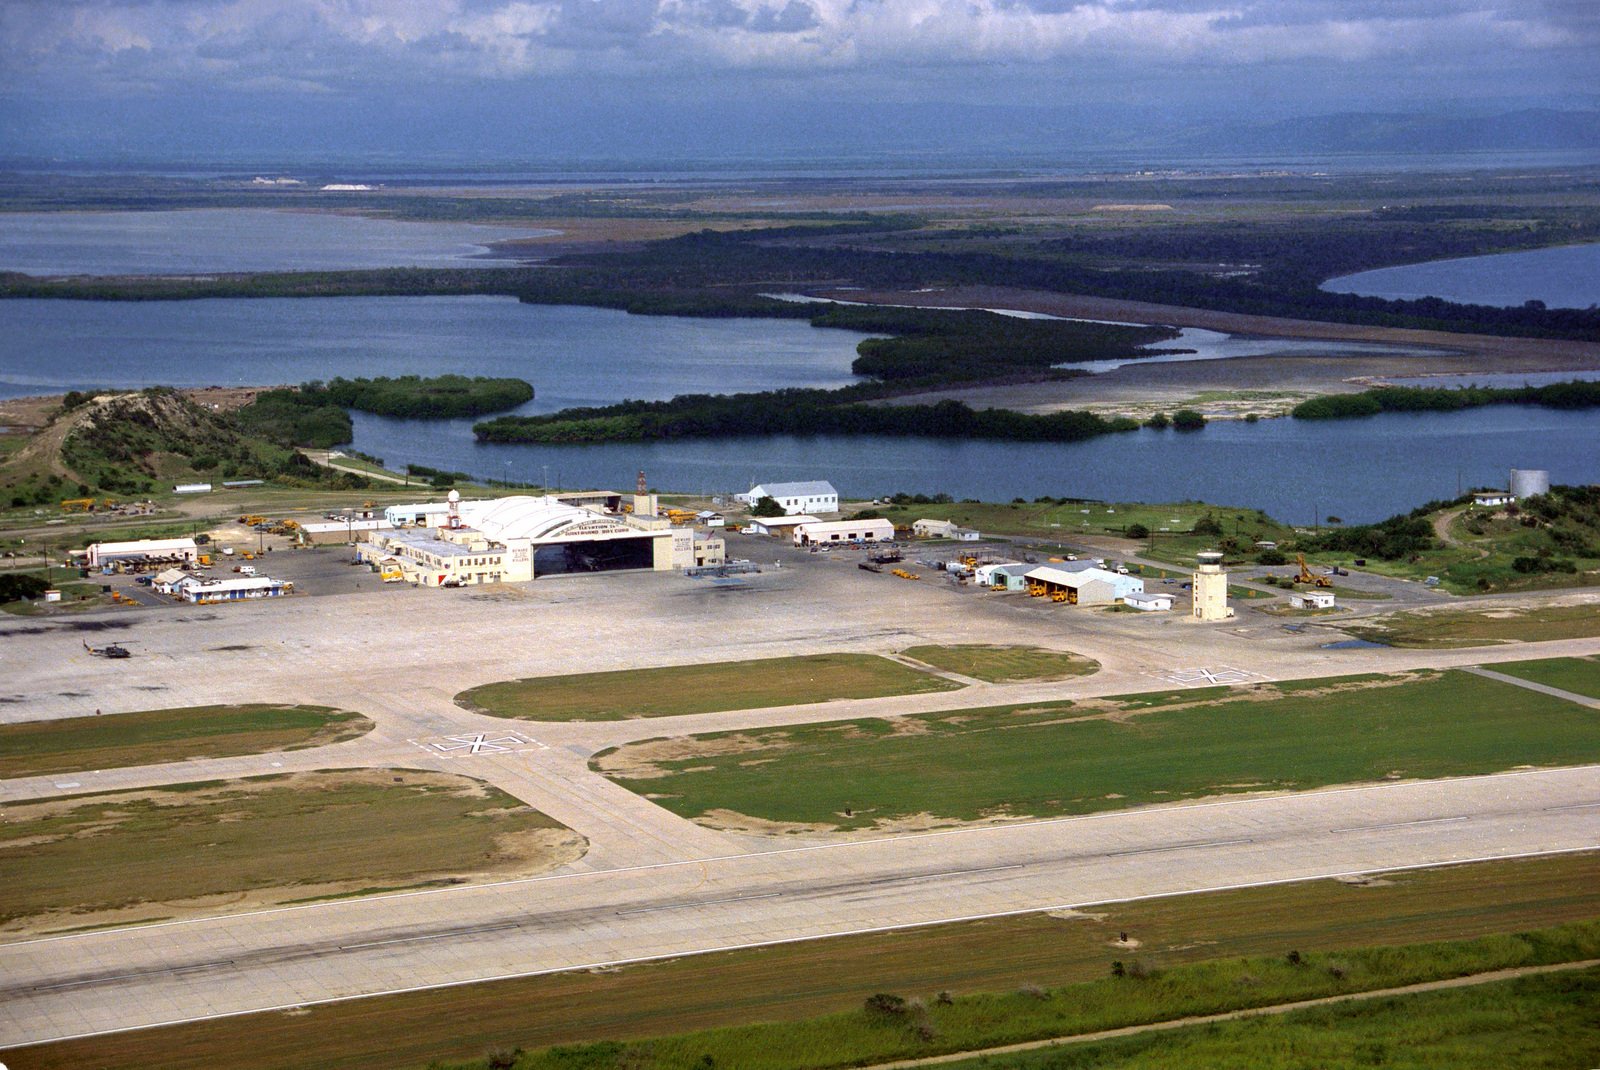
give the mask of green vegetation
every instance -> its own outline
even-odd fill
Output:
[[[1600,617],[1590,605],[1560,605],[1532,608],[1509,607],[1493,610],[1442,610],[1399,613],[1342,628],[1355,637],[1398,647],[1449,648],[1491,645],[1513,642],[1536,642],[1600,636]]]
[[[353,423],[347,411],[324,398],[292,389],[262,390],[252,402],[238,409],[234,416],[248,433],[279,442],[298,446],[326,449],[350,442],[354,434]]]
[[[823,654],[779,658],[532,678],[484,685],[456,695],[457,703],[470,710],[496,716],[544,721],[603,720],[668,716],[954,690],[957,684],[872,654]]]
[[[426,378],[415,376],[346,379],[337,377],[325,383],[313,380],[296,388],[262,391],[251,403],[237,411],[236,417],[249,432],[292,445],[327,449],[350,441],[354,430],[347,410],[357,410],[391,417],[425,419],[470,417],[513,408],[534,398],[534,387],[520,379],[446,375]]]
[[[387,416],[420,419],[434,419],[467,417],[514,408],[533,399],[535,392],[531,385],[521,379],[448,374],[425,378],[414,375],[355,379],[334,378],[325,384],[314,382],[301,385],[300,392],[317,400],[325,399],[336,406]]]
[[[980,644],[938,646],[928,645],[911,647],[899,652],[905,656],[946,671],[992,683],[1058,679],[1091,674],[1099,669],[1098,662],[1073,653],[1030,646],[1000,646]]]
[[[1112,904],[1079,914],[1034,914],[813,941],[314,1006],[295,1014],[264,1013],[24,1048],[7,1053],[8,1063],[44,1070],[76,1068],[202,1070],[223,1066],[292,1070],[311,1065],[348,1070],[419,1068],[431,1060],[481,1058],[486,1051],[637,1039],[765,1021],[787,1022],[859,1010],[872,993],[955,994],[1016,991],[1023,986],[1055,987],[1107,978],[1113,959],[1139,963],[1154,978],[1180,964],[1247,956],[1281,958],[1291,949],[1338,958],[1343,949],[1473,938],[1585,922],[1600,916],[1600,871],[1594,854],[1568,854],[1389,874],[1362,884],[1320,881]],[[650,1064],[643,1043],[569,1049],[606,1067]],[[1142,943],[1136,950],[1113,946],[1123,931]]]
[[[959,401],[947,400],[932,404],[875,405],[855,403],[885,396],[885,388],[869,384],[832,390],[796,389],[729,395],[681,395],[668,401],[628,401],[606,407],[572,408],[548,415],[500,417],[474,425],[474,434],[480,442],[568,444],[782,434],[872,434],[911,437],[983,438],[1018,441],[1071,442],[1138,428],[1138,423],[1123,417],[1106,418],[1090,412],[1069,410],[1035,415],[1000,409],[974,409]]]
[[[1,807],[0,844],[7,857],[7,886],[0,927],[33,931],[109,921],[136,922],[158,905],[168,912],[181,900],[203,907],[201,897],[227,895],[232,909],[373,886],[417,885],[492,872],[530,872],[577,856],[576,836],[500,790],[466,778],[421,771],[363,770],[292,774],[14,803]]]
[[[1322,396],[1310,399],[1296,406],[1290,414],[1297,419],[1334,419],[1370,416],[1385,412],[1424,412],[1453,411],[1498,404],[1519,404],[1561,409],[1582,409],[1600,406],[1600,382],[1576,380],[1537,387],[1491,388],[1471,386],[1458,388],[1434,388],[1391,386],[1374,388],[1360,393]]]
[[[372,722],[362,715],[317,706],[251,704],[179,708],[0,725],[0,778],[138,766],[205,757],[217,757],[324,746],[360,736],[372,729]]]
[[[0,604],[40,598],[50,586],[43,576],[24,573],[9,572],[0,574]]]
[[[354,489],[368,486],[366,477],[319,467],[291,448],[285,426],[243,423],[232,414],[210,410],[170,388],[152,388],[88,401],[63,409],[52,422],[0,464],[0,492],[9,497],[11,507],[54,506],[62,499],[101,495],[134,496],[170,493],[173,483],[258,478],[291,485]]]
[[[557,1048],[526,1055],[514,1063],[517,1070],[618,1067],[627,1047],[639,1053],[635,1063],[656,1070],[689,1070],[705,1066],[736,1066],[743,1070],[818,1070],[988,1047],[1451,978],[1526,965],[1581,961],[1600,953],[1600,921],[1523,934],[1485,937],[1477,940],[1352,949],[1334,955],[1304,952],[1180,965],[1155,974],[1136,965],[1133,972],[1056,989],[1028,985],[1012,992],[911,1001],[887,992],[869,996],[858,1010],[804,1022],[756,1024],[660,1038],[636,1045],[598,1044],[579,1049]],[[1591,976],[1588,988],[1600,988],[1600,976]],[[1591,1024],[1585,1036],[1600,1033]]]
[[[1591,658],[1559,658],[1495,664],[1486,667],[1501,673],[1600,700],[1600,659]]]
[[[1022,535],[1040,539],[1041,548],[1053,540],[1070,540],[1079,535],[1129,535],[1136,524],[1154,533],[1158,546],[1217,548],[1211,536],[1183,539],[1208,517],[1231,537],[1246,541],[1289,537],[1293,531],[1259,510],[1197,502],[1161,503],[1104,502],[1064,497],[1045,497],[1008,503],[954,502],[947,496],[895,494],[879,510],[899,527],[923,518],[950,520],[962,526],[988,533]]]
[[[591,766],[691,820],[731,813],[808,828],[860,830],[927,813],[949,823],[1009,817],[1079,814],[1241,792],[1301,790],[1332,784],[1487,773],[1519,765],[1560,765],[1594,761],[1600,754],[1600,723],[1582,706],[1460,671],[1263,685],[1210,698],[1151,707],[1134,700],[995,707],[885,719],[866,719],[675,739],[663,750],[651,740],[596,754]]]
[[[1492,1066],[1509,1070],[1555,1070],[1600,1062],[1600,1020],[1593,1011],[1600,1000],[1600,968],[1523,977],[1473,986],[1347,1002],[1290,1012],[1140,1034],[1127,1038],[1069,1045],[1060,1049],[977,1057],[947,1064],[955,1070],[1174,1070],[1203,1066],[1296,1067],[1389,1067],[1395,1070],[1452,1070],[1464,1066]]]
[[[870,338],[860,343],[853,372],[887,382],[909,381],[919,383],[991,381],[1019,376],[1030,379],[1054,374],[1057,365],[1083,361],[1152,355],[1139,347],[1178,336],[1178,332],[1165,328],[1019,318],[981,310],[953,310],[837,305],[826,305],[810,318],[813,325],[892,335],[887,338]]]

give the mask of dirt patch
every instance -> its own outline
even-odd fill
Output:
[[[1367,875],[1351,875],[1334,878],[1338,882],[1349,887],[1364,888],[1384,887],[1396,885],[1395,881]]]
[[[586,853],[588,841],[571,830],[560,826],[513,829],[493,837],[491,849],[468,870],[401,872],[389,879],[370,874],[334,881],[313,880],[202,895],[144,899],[38,911],[6,920],[3,931],[32,933],[135,924],[161,919],[198,917],[315,900],[533,876],[571,863]],[[91,795],[13,804],[4,808],[9,820],[43,820],[87,806],[104,807],[90,822],[78,826],[67,834],[79,839],[115,835],[137,808],[121,805],[137,802],[158,807],[188,806],[215,800],[219,807],[208,819],[214,827],[251,819],[247,806],[236,810],[229,805],[266,792],[292,788],[310,795],[356,785],[393,787],[397,781],[428,793],[449,792],[461,799],[491,798],[487,785],[467,777],[417,770],[372,769],[299,773],[187,786],[181,791],[153,789],[110,795]],[[12,841],[6,846],[20,848],[58,841],[61,836],[45,834]],[[472,813],[472,819],[508,813],[503,805]],[[197,842],[200,851],[211,845]],[[315,807],[314,797],[304,804]]]
[[[626,779],[645,779],[669,776],[685,770],[671,770],[663,768],[665,763],[746,753],[787,749],[792,746],[784,732],[759,735],[735,733],[706,739],[687,736],[671,737],[630,743],[607,754],[596,756],[592,761],[596,770],[610,777]]]

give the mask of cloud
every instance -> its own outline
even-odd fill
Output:
[[[522,78],[540,75],[763,70],[784,73],[1046,66],[1069,69],[1096,64],[1170,64],[1203,68],[1313,62],[1338,65],[1421,57],[1503,62],[1508,54],[1577,53],[1600,46],[1600,17],[1592,0],[1553,0],[1507,5],[1485,0],[762,0],[11,0],[0,6],[0,69],[9,81],[50,79],[301,91],[336,85]]]

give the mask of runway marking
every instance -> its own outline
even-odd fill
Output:
[[[483,926],[408,937],[403,937],[345,945],[339,945],[339,950],[348,951],[383,946],[450,938],[520,928],[522,923],[507,923],[495,925]]]
[[[549,749],[547,745],[530,736],[516,732],[509,732],[491,738],[485,731],[458,735],[420,739],[407,739],[409,743],[436,757],[453,758],[469,757],[488,754],[501,754],[524,753]]]
[[[868,885],[879,885],[935,879],[944,877],[957,876],[1022,869],[1027,868],[1024,864],[1010,864],[970,869],[947,871],[936,873],[899,877],[884,878],[868,881]]]
[[[1252,838],[1235,838],[1222,840],[1198,841],[1144,848],[1134,848],[1117,851],[1103,852],[1084,857],[1091,859],[1098,858],[1121,857],[1143,854],[1168,852],[1172,851],[1196,848],[1221,846],[1253,842]]]
[[[1582,803],[1548,807],[1544,808],[1546,812],[1551,812],[1584,809],[1591,809],[1600,808],[1600,802]]]
[[[1172,683],[1187,685],[1221,685],[1245,683],[1255,679],[1264,680],[1268,678],[1263,674],[1227,666],[1220,666],[1214,669],[1200,668],[1172,670],[1164,673],[1147,673]]]
[[[678,909],[687,909],[727,903],[766,899],[781,896],[781,891],[731,897],[713,900],[708,900],[662,905],[615,912],[617,916],[624,916]]]
[[[212,962],[177,967],[139,971],[105,977],[86,979],[34,987],[31,991],[50,991],[147,977],[187,973],[214,967],[232,965],[235,960],[219,960]]]
[[[1328,830],[1330,834],[1347,833],[1351,832],[1384,830],[1432,824],[1465,822],[1470,818],[1466,816],[1452,816],[1450,817],[1434,818],[1340,828],[1335,828]]]

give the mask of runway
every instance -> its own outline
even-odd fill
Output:
[[[0,945],[0,1045],[33,1042],[374,994],[913,925],[1407,867],[1590,848],[1600,845],[1600,767],[1590,766],[1232,800],[587,872],[48,938]]]

